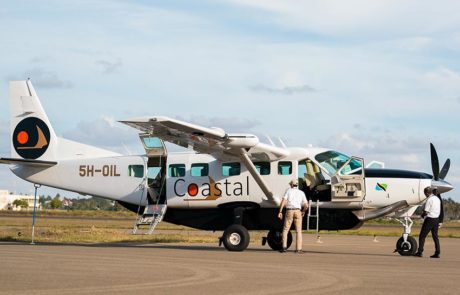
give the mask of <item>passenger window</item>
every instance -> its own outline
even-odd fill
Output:
[[[144,177],[144,166],[142,165],[129,165],[128,168],[128,175],[131,177],[141,178]]]
[[[241,171],[241,168],[240,163],[236,162],[234,163],[223,163],[222,166],[222,175],[225,176],[230,176],[239,175]]]
[[[198,163],[196,164],[192,164],[191,167],[191,176],[199,176],[197,177],[204,176],[208,176],[209,174],[209,165],[205,163]]]
[[[270,162],[254,162],[254,164],[257,170],[260,175],[269,175],[270,173]]]
[[[170,177],[184,177],[186,169],[185,168],[185,164],[173,164],[169,165],[168,173]]]
[[[278,174],[281,175],[291,175],[292,173],[292,162],[282,161],[278,163]]]

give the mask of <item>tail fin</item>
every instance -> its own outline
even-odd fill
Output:
[[[11,145],[11,160],[23,159],[28,160],[38,160],[42,162],[51,162],[79,158],[106,157],[119,156],[120,154],[110,151],[92,146],[83,144],[62,138],[58,138],[43,108],[30,80],[25,81],[10,81],[10,88],[11,129],[12,140]]]
[[[35,91],[30,80],[25,81],[10,81],[10,88],[11,131],[12,138],[11,145],[11,157],[28,159],[32,160],[40,158],[42,160],[51,160],[55,159],[55,150],[57,141],[57,137]]]

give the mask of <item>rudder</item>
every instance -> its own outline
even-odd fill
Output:
[[[10,97],[11,125],[10,129],[11,135],[11,157],[16,158],[50,160],[55,160],[55,150],[57,138],[55,133],[35,91],[30,80],[25,81],[11,81],[9,85],[10,93]]]

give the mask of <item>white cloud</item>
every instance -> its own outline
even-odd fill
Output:
[[[63,137],[79,142],[104,148],[124,153],[126,150],[125,146],[140,145],[140,143],[137,135],[137,131],[120,123],[116,123],[112,117],[103,116],[99,119],[88,121],[80,121],[75,128],[64,132]]]
[[[435,85],[436,86],[441,88],[460,92],[460,73],[457,72],[446,67],[442,67],[433,71],[425,73],[425,77],[426,81]]]
[[[118,59],[114,61],[104,60],[98,60],[94,63],[97,65],[102,68],[102,72],[105,74],[110,74],[116,71],[123,65],[121,61],[121,59]]]
[[[280,94],[291,95],[295,94],[312,92],[316,91],[314,88],[308,85],[304,84],[305,85],[293,86],[287,86],[279,88],[275,88],[263,85],[259,85],[251,86],[250,89],[257,92],[265,92],[273,94]]]
[[[41,72],[45,83],[35,86],[57,131],[77,140],[104,147],[112,146],[124,153],[121,141],[130,147],[141,147],[135,130],[120,130],[121,126],[113,120],[144,115],[164,115],[184,118],[200,125],[221,127],[230,132],[246,132],[284,137],[289,145],[324,142],[331,147],[389,163],[394,167],[429,170],[428,141],[437,139],[441,144],[439,150],[458,158],[459,152],[448,147],[451,142],[454,147],[460,123],[458,115],[459,106],[458,71],[460,67],[456,52],[460,49],[460,20],[457,2],[383,1],[265,1],[247,0],[208,4],[169,5],[161,2],[77,1],[64,4],[53,0],[53,5],[31,4],[21,8],[13,0],[2,6],[0,25],[10,29],[2,32],[4,39],[9,41],[0,48],[0,54],[7,56],[0,70],[0,78],[23,72],[26,79],[31,68],[36,66]],[[60,91],[48,91],[45,87],[66,88],[69,81],[79,86]],[[0,108],[0,117],[8,118],[7,108]],[[289,111],[282,95],[293,93],[289,98]],[[6,95],[8,86],[1,84],[0,93]],[[370,125],[381,127],[377,131],[365,127]],[[354,122],[360,122],[361,128],[353,129]],[[100,113],[110,114],[109,118],[101,118]]]
[[[403,36],[418,33],[428,34],[445,33],[447,29],[453,30],[460,25],[460,21],[458,17],[460,6],[457,1],[450,0],[446,1],[439,1],[435,4],[413,0],[400,2],[396,0],[382,1],[370,1],[362,0],[340,1],[329,0],[317,1],[306,1],[286,0],[282,1],[272,0],[229,0],[229,2],[243,6],[250,7],[263,11],[268,12],[263,19],[265,22],[270,21],[282,27],[326,35],[337,36],[348,36],[354,38],[364,35],[373,38],[385,38],[389,34]]]

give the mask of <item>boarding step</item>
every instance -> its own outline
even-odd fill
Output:
[[[147,234],[149,235],[153,233],[156,227],[163,219],[165,212],[166,214],[167,205],[163,204],[162,205],[158,204],[148,204],[145,208],[143,213],[138,215],[138,217],[132,231],[133,234]],[[146,228],[147,226],[147,230],[140,232],[139,231],[141,227]]]

